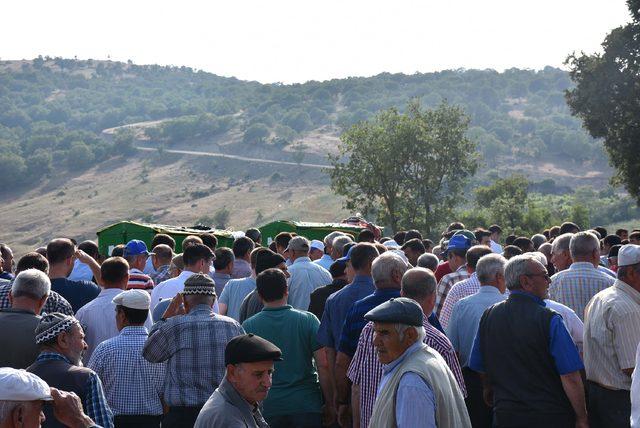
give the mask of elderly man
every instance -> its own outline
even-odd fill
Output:
[[[317,264],[312,262],[309,257],[310,245],[309,241],[305,238],[301,236],[296,236],[290,240],[287,250],[291,264],[288,269],[290,274],[289,285],[289,298],[288,302],[293,308],[306,311],[309,306],[311,293],[316,289],[332,282],[332,277],[328,270]]]
[[[35,269],[28,269],[17,274],[13,282],[10,296],[11,308],[0,309],[0,345],[0,367],[11,367],[23,370],[34,362],[39,353],[35,341],[35,330],[41,319],[39,315],[50,293],[50,281],[45,273]]]
[[[599,241],[595,235],[589,232],[579,232],[571,236],[569,247],[570,256],[573,262],[568,268],[557,273],[551,278],[552,282],[549,290],[550,298],[572,309],[582,321],[584,318],[584,311],[587,304],[595,294],[611,286],[616,281],[611,277],[598,271],[597,267],[599,263],[600,252]],[[565,239],[562,234],[558,239]]]
[[[424,314],[419,305],[411,299],[400,297],[383,303],[365,314],[365,319],[374,323],[374,344],[380,362],[383,366],[383,372],[371,418],[369,428],[406,427],[417,427],[462,428],[471,426],[461,391],[454,376],[440,355],[422,342],[425,332],[423,326]]]
[[[107,403],[100,378],[94,371],[82,366],[82,355],[87,347],[84,337],[83,330],[76,318],[58,313],[53,313],[43,316],[36,330],[36,343],[40,348],[41,352],[34,363],[27,370],[37,375],[51,386],[61,390],[73,392],[78,395],[88,416],[99,425],[103,427],[113,427],[113,415]],[[42,427],[58,427],[63,426],[60,421],[55,418],[51,409],[46,408],[44,412],[47,420]]]
[[[534,254],[524,254],[510,258],[505,267],[505,281],[510,294],[506,300],[490,307],[482,315],[469,360],[469,367],[484,376],[484,396],[488,406],[493,406],[493,424],[497,427],[526,426],[587,427],[584,390],[580,373],[583,367],[578,351],[559,314],[545,307],[544,299],[547,295],[550,280],[544,266]]]
[[[584,356],[588,389],[590,421],[592,427],[612,427],[629,426],[631,376],[635,367],[635,352],[640,341],[640,246],[630,244],[622,247],[618,255],[618,278],[614,285],[596,294],[586,307],[585,314],[584,337]]]
[[[143,348],[143,357],[150,362],[157,363],[167,361],[166,378],[164,386],[164,400],[170,409],[162,421],[163,428],[178,427],[192,427],[200,410],[209,397],[220,384],[224,375],[223,353],[224,347],[233,337],[244,333],[242,327],[233,319],[215,314],[212,309],[216,297],[213,279],[203,274],[194,274],[185,281],[183,291],[175,297],[165,312],[161,320],[155,323]]]
[[[311,240],[310,245],[309,258],[314,262],[321,259],[323,257],[324,253],[324,247],[325,247],[323,242],[319,240]]]
[[[339,236],[343,236],[345,234],[341,232],[332,232],[324,237],[322,241],[324,245],[323,255],[318,260],[314,260],[314,263],[316,263],[328,270],[331,266],[335,260],[331,257],[331,253],[333,249],[333,240]]]
[[[234,427],[257,428],[269,428],[261,414],[259,405],[267,396],[272,383],[272,377],[274,370],[274,361],[281,361],[282,351],[272,343],[258,336],[251,334],[245,334],[234,338],[225,346],[224,361],[226,368],[226,374],[219,386],[208,400],[199,414],[195,424],[195,428],[221,428]]]

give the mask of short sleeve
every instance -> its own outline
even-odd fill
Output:
[[[218,300],[220,301],[218,302],[225,304],[228,308],[229,302],[229,298],[230,288],[228,283],[224,288]]]
[[[550,352],[555,362],[556,368],[560,375],[565,375],[585,368],[579,356],[578,350],[565,325],[561,316],[556,314],[552,318],[550,324],[550,342],[549,344]],[[634,360],[635,362],[635,353]]]
[[[332,300],[328,299],[325,305],[322,317],[317,334],[317,341],[323,346],[335,349],[335,341],[332,336],[330,327],[331,323],[331,314],[330,316],[331,301]]]

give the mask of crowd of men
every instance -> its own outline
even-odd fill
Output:
[[[179,255],[173,237],[158,233],[150,244],[134,239],[115,247],[108,256],[101,255],[95,242],[59,238],[16,259],[8,245],[0,244],[0,427],[248,427],[640,427],[640,377],[633,371],[640,358],[640,230],[611,233],[600,227],[584,231],[570,221],[530,237],[510,235],[504,238],[499,225],[472,231],[455,221],[435,244],[414,229],[383,238],[365,228],[357,236],[335,231],[320,241],[285,232],[264,244],[258,229],[250,229],[229,248],[221,247],[210,232],[184,237]]]

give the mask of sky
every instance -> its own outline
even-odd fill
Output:
[[[568,54],[574,51],[597,52],[603,39],[610,30],[629,21],[630,17],[624,0],[539,0],[535,1],[511,0],[420,0],[369,1],[353,0],[279,0],[275,1],[239,0],[230,1],[202,0],[126,0],[22,0],[5,2],[0,9],[0,59],[30,59],[39,55],[131,61],[138,64],[183,65],[225,76],[268,83],[292,83],[355,76],[370,76],[385,72],[410,74],[462,68],[495,69],[500,71],[512,67],[538,69],[548,65],[560,67]]]

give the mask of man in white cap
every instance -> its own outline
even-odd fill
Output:
[[[103,381],[106,398],[114,414],[114,423],[116,427],[159,427],[163,411],[162,400],[165,371],[165,363],[150,363],[142,357],[142,352],[148,333],[145,323],[149,318],[150,297],[147,291],[133,289],[119,294],[112,300],[116,309],[115,320],[119,335],[103,342],[98,345],[89,361],[88,367],[95,371]]]
[[[311,240],[310,245],[309,258],[314,262],[322,258],[324,254],[324,251],[325,247],[323,242],[319,240]]]
[[[588,393],[588,409],[590,425],[608,427],[629,426],[631,411],[630,392],[633,372],[635,367],[635,355],[640,339],[640,245],[627,244],[619,249],[617,279],[612,286],[596,294],[585,309],[584,337],[584,356]]]
[[[332,277],[328,270],[317,264],[312,262],[309,257],[310,245],[309,241],[305,238],[301,236],[296,236],[291,239],[285,251],[288,251],[289,257],[291,264],[288,268],[290,274],[289,285],[289,298],[288,303],[296,309],[306,311],[309,306],[311,293],[316,289],[332,282]]]

